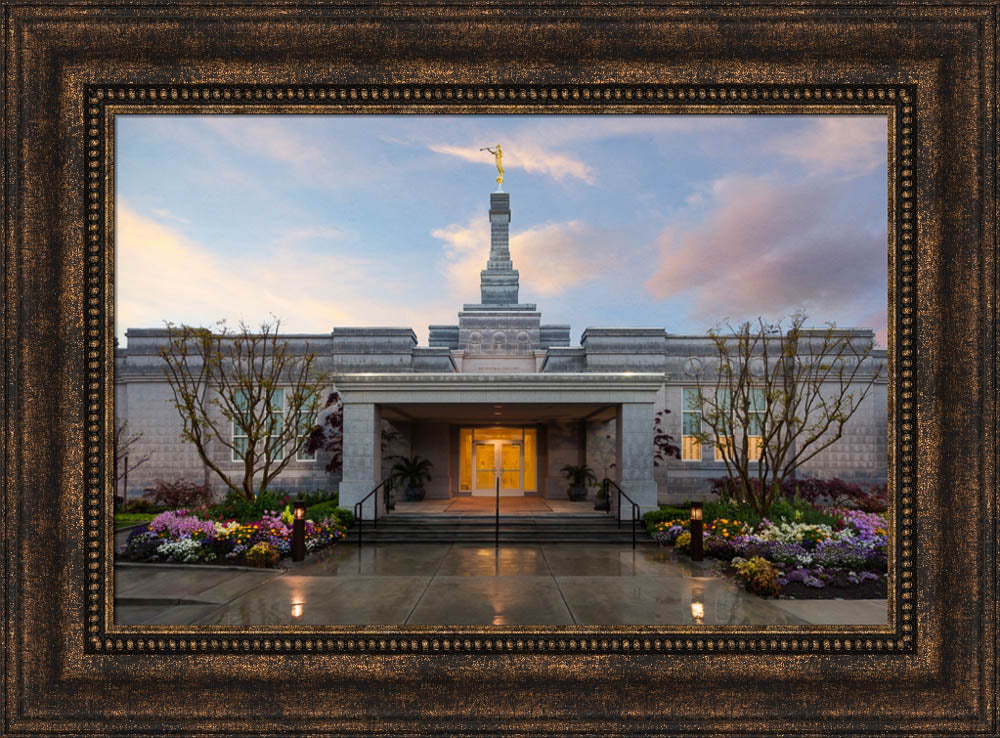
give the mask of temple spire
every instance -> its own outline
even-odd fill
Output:
[[[506,306],[518,305],[519,273],[513,267],[509,250],[509,226],[511,214],[510,208],[509,193],[497,192],[491,194],[489,216],[491,227],[491,247],[486,269],[481,272],[481,293],[483,305]]]

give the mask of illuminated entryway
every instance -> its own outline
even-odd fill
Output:
[[[476,427],[460,429],[461,454],[460,459],[460,490],[476,496],[493,496],[496,492],[496,481],[500,479],[500,495],[505,496],[517,496],[537,492],[537,429],[533,427]]]
[[[487,449],[474,456],[474,442],[483,441],[509,445],[508,456],[518,452],[518,464],[507,469],[509,498],[539,496],[551,501],[566,499],[566,481],[562,467],[587,463],[587,424],[615,420],[614,479],[640,507],[640,514],[657,508],[657,486],[653,476],[654,405],[664,381],[662,372],[594,372],[585,373],[481,374],[351,373],[333,375],[343,402],[343,475],[339,487],[341,505],[352,505],[366,499],[365,519],[384,515],[384,472],[382,421],[387,420],[402,437],[403,455],[424,457],[433,463],[432,478],[425,487],[427,500],[458,498],[485,499],[473,493],[483,487],[475,464],[482,458],[484,477],[504,476],[504,461],[494,445],[492,460]],[[631,515],[631,505],[622,506],[622,515]]]

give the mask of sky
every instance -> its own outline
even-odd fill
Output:
[[[480,147],[503,145],[504,184],[511,202],[510,251],[520,275],[520,301],[538,304],[543,323],[570,324],[573,344],[587,326],[654,326],[678,334],[700,333],[727,322],[805,312],[811,325],[873,328],[878,345],[886,346],[887,272],[887,120],[884,116],[680,115],[563,116],[367,115],[292,115],[116,116],[116,328],[122,346],[127,327],[162,327],[167,322],[209,326],[221,319],[255,325],[279,318],[283,333],[328,333],[337,326],[401,326],[413,328],[422,346],[430,324],[455,325],[462,304],[480,302],[479,277],[489,254],[489,194],[496,190],[494,158]]]

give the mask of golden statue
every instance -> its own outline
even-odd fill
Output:
[[[502,186],[504,171],[502,163],[502,152],[501,145],[498,143],[495,150],[488,147],[481,148],[480,151],[485,150],[494,155],[495,157],[495,162],[498,172],[498,176],[496,180],[498,184],[498,191],[502,191]]]

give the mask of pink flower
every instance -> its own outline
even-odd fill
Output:
[[[215,528],[213,523],[209,521],[204,521],[188,514],[186,510],[177,510],[162,513],[152,520],[148,528],[162,537],[166,537],[175,540],[185,537],[191,537],[197,532],[202,533],[205,540],[215,540]]]

